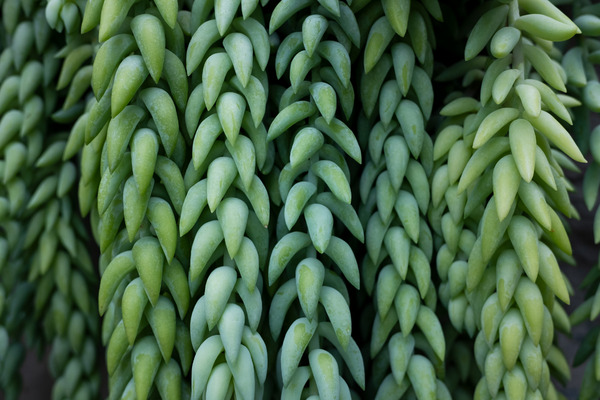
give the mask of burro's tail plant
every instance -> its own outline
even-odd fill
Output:
[[[445,2],[419,0],[0,0],[0,392],[9,400],[20,396],[20,367],[27,351],[49,352],[49,368],[54,378],[51,399],[100,399],[99,347],[104,347],[109,399],[294,399],[298,400],[399,399],[561,399],[556,383],[569,380],[570,368],[554,334],[600,313],[599,269],[588,276],[589,299],[569,317],[562,306],[569,303],[570,286],[557,263],[574,261],[566,221],[577,214],[568,196],[573,187],[564,174],[586,160],[570,133],[573,123],[580,143],[588,140],[594,162],[584,178],[584,198],[592,209],[600,186],[600,129],[590,130],[587,113],[600,111],[600,87],[593,65],[599,61],[600,7],[581,0],[559,9],[548,0],[500,0]],[[590,358],[580,399],[593,399],[600,381],[599,330],[594,328],[584,339],[575,362]],[[465,55],[454,64],[455,48]]]
[[[352,235],[362,241],[364,237],[362,226],[352,205],[352,170],[348,163],[361,163],[362,155],[354,131],[348,126],[355,105],[350,54],[360,45],[360,30],[353,10],[345,3],[283,0],[275,6],[269,20],[269,29],[280,41],[275,58],[275,71],[278,79],[285,82],[272,94],[278,110],[268,128],[267,140],[274,142],[278,153],[277,187],[271,188],[280,204],[275,227],[275,242],[268,264],[268,283],[277,287],[269,309],[269,326],[272,337],[281,348],[277,355],[278,384],[282,398],[348,398],[365,389],[365,372],[360,348],[352,336],[353,330],[348,283],[358,289],[360,285],[360,275],[354,252],[347,241]]]
[[[111,398],[134,395],[145,399],[155,387],[162,397],[220,398],[234,394],[238,398],[261,397],[267,372],[268,352],[257,328],[261,320],[263,283],[260,269],[267,257],[267,229],[270,216],[267,190],[256,172],[267,164],[266,130],[262,122],[267,99],[267,81],[265,71],[271,46],[255,5],[240,7],[234,2],[196,2],[179,11],[177,2],[137,2],[106,1],[102,4],[89,3],[89,21],[98,21],[101,46],[96,55],[92,84],[97,101],[90,112],[88,123],[92,149],[89,153],[99,167],[95,175],[99,204],[91,203],[92,213],[98,212],[96,227],[105,263],[100,288],[100,313],[104,313]]]
[[[568,379],[569,367],[562,353],[554,344],[554,325],[569,328],[568,318],[559,301],[569,303],[567,284],[557,262],[571,254],[571,247],[559,213],[570,217],[572,210],[561,164],[562,152],[580,163],[586,161],[560,120],[572,124],[567,100],[558,96],[555,91],[565,92],[565,76],[560,65],[554,59],[553,42],[566,40],[578,32],[577,26],[548,1],[530,1],[489,2],[470,33],[465,49],[465,67],[484,65],[479,97],[459,96],[447,103],[440,113],[447,117],[434,143],[436,166],[433,181],[434,224],[444,243],[438,254],[437,267],[443,282],[440,286],[440,297],[447,306],[451,322],[458,330],[465,329],[474,339],[474,354],[482,376],[475,390],[474,398],[559,398],[549,372],[561,379]],[[488,44],[489,56],[478,56]]]
[[[186,68],[193,85],[185,113],[186,128],[193,141],[190,161],[185,175],[186,195],[179,224],[181,237],[188,232],[193,234],[189,264],[188,279],[194,306],[189,327],[195,355],[191,372],[191,398],[231,398],[244,399],[263,398],[269,363],[269,356],[262,333],[262,296],[265,286],[263,278],[268,255],[268,228],[271,218],[269,197],[261,173],[267,173],[273,165],[267,149],[267,133],[263,120],[265,114],[269,86],[265,69],[269,61],[271,49],[261,10],[256,2],[214,2],[194,2],[191,12],[191,39],[187,47]]]
[[[446,345],[442,327],[436,315],[437,293],[432,281],[431,262],[433,255],[433,237],[426,217],[430,204],[429,176],[433,166],[433,143],[425,128],[432,112],[434,94],[431,79],[435,41],[431,29],[431,16],[441,21],[441,12],[437,2],[401,2],[379,1],[371,6],[376,10],[362,16],[366,39],[360,88],[363,124],[359,127],[367,155],[367,162],[360,179],[361,214],[366,232],[366,252],[362,266],[365,288],[372,295],[376,312],[372,328],[369,351],[373,364],[369,390],[378,399],[402,398],[405,393],[414,393],[418,399],[433,398],[448,399],[452,396],[443,382]]]
[[[77,211],[76,198],[73,191],[77,177],[76,163],[70,160],[78,151],[78,145],[68,140],[68,131],[83,111],[91,77],[92,46],[77,34],[81,9],[75,3],[65,6],[63,15],[56,15],[52,7],[41,1],[6,1],[2,4],[4,37],[0,59],[0,109],[1,223],[0,244],[2,264],[0,323],[0,388],[9,400],[18,398],[21,379],[19,370],[25,351],[22,343],[41,354],[49,350],[49,369],[55,381],[51,392],[54,398],[97,398],[100,382],[98,367],[99,321],[96,302],[97,279],[88,249],[88,233]],[[62,35],[53,31],[58,25],[65,31]]]
[[[189,386],[182,383],[192,364],[193,349],[187,319],[190,303],[190,289],[188,285],[189,244],[179,240],[178,219],[182,212],[186,191],[181,169],[185,166],[188,143],[179,128],[179,116],[184,113],[187,101],[188,81],[183,61],[185,46],[184,32],[177,21],[177,2],[89,1],[86,6],[81,29],[86,32],[97,28],[98,49],[95,55],[91,84],[95,97],[89,106],[81,164],[82,173],[79,189],[82,212],[91,214],[92,229],[100,248],[100,266],[101,278],[98,299],[99,312],[103,316],[102,337],[106,350],[106,361],[109,377],[109,398],[146,398],[154,387],[162,397],[179,398],[189,391]]]

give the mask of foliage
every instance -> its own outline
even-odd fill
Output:
[[[110,398],[225,399],[281,398],[286,399],[562,399],[555,385],[570,380],[570,367],[556,340],[555,331],[570,332],[571,325],[600,315],[600,274],[595,267],[586,280],[588,300],[569,316],[565,310],[572,290],[558,262],[573,262],[567,220],[578,215],[568,196],[574,188],[564,173],[591,158],[582,187],[588,208],[594,208],[600,186],[600,128],[591,129],[589,115],[600,111],[600,86],[594,64],[600,61],[600,6],[583,1],[515,0],[466,1],[408,0],[2,0],[0,41],[0,388],[9,400],[20,396],[20,366],[27,349],[50,350],[49,367],[55,380],[51,398],[93,399],[101,396],[97,348],[104,347]],[[592,399],[600,385],[600,335],[593,328],[582,343],[575,363],[589,360],[580,399]],[[600,218],[595,219],[596,243],[600,240]]]

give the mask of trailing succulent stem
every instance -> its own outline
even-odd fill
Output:
[[[482,376],[475,390],[475,398],[522,398],[534,396],[538,398],[557,398],[558,394],[550,378],[550,365],[562,381],[570,378],[566,360],[554,343],[554,325],[567,331],[571,328],[559,300],[569,304],[568,285],[558,266],[558,259],[569,259],[571,249],[560,213],[571,217],[572,212],[561,162],[564,157],[559,151],[580,162],[586,161],[570,135],[558,119],[571,123],[568,97],[558,97],[555,91],[566,91],[561,67],[552,58],[553,42],[567,40],[577,32],[577,26],[549,2],[531,1],[511,1],[506,4],[488,4],[472,29],[466,44],[464,69],[479,68],[483,71],[478,98],[456,95],[440,112],[446,119],[434,143],[435,161],[432,223],[444,242],[438,253],[437,268],[443,282],[440,286],[440,298],[447,305],[451,322],[458,331],[465,329],[474,340],[474,355]],[[478,55],[489,44],[489,56]]]
[[[589,113],[600,111],[600,87],[594,65],[600,61],[600,7],[587,0],[562,1],[561,9],[548,0],[501,0],[444,2],[421,0],[0,0],[0,389],[7,399],[17,399],[21,384],[19,370],[27,350],[49,351],[49,367],[55,380],[51,398],[95,399],[101,396],[97,349],[104,345],[109,399],[421,399],[559,399],[556,382],[566,382],[571,372],[554,334],[600,314],[600,274],[596,267],[585,281],[589,298],[569,317],[565,310],[572,290],[558,263],[574,261],[566,221],[578,215],[568,196],[574,189],[564,171],[577,172],[589,147],[593,161],[584,178],[584,200],[592,210],[600,187],[600,128],[590,129]],[[580,399],[593,398],[600,384],[600,337],[596,328],[587,334],[575,359],[578,364],[590,358]]]
[[[405,2],[406,9],[397,10],[393,2],[383,1],[372,6],[378,10],[363,16],[363,26],[367,27],[360,92],[362,106],[361,121],[362,145],[366,148],[367,161],[360,180],[361,214],[366,233],[366,254],[362,265],[366,291],[372,296],[376,312],[372,328],[369,352],[374,364],[369,390],[379,399],[398,398],[411,391],[419,398],[451,398],[450,393],[443,382],[446,344],[441,324],[435,313],[437,296],[431,275],[431,262],[433,255],[432,233],[426,218],[430,203],[429,177],[433,166],[433,143],[426,129],[432,111],[434,96],[431,80],[435,39],[427,28],[432,24],[430,17],[442,19],[438,6],[427,9],[418,1]]]
[[[71,159],[79,149],[69,138],[69,130],[80,125],[86,97],[90,91],[92,45],[86,42],[89,38],[74,35],[81,9],[73,3],[64,6],[64,15],[54,15],[52,6],[40,1],[5,1],[2,5],[4,26],[7,36],[3,38],[0,68],[0,135],[2,182],[0,186],[2,207],[0,243],[2,268],[0,319],[0,387],[9,399],[18,398],[21,379],[19,369],[25,353],[22,338],[27,348],[35,348],[41,354],[49,349],[49,369],[55,381],[51,394],[56,398],[98,398],[100,382],[97,352],[99,342],[99,320],[96,308],[97,279],[88,247],[89,237],[82,220],[76,211],[76,197],[71,193],[77,178],[77,167]],[[59,25],[65,29],[64,35],[53,32]]]

